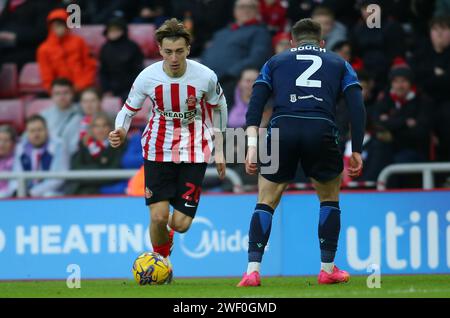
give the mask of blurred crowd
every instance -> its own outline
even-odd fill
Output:
[[[63,171],[81,169],[138,169],[142,164],[139,126],[134,127],[125,146],[119,149],[112,149],[107,142],[108,133],[113,127],[113,115],[104,111],[101,106],[103,98],[115,96],[125,100],[134,79],[148,62],[141,46],[127,36],[130,25],[151,24],[158,28],[167,18],[177,17],[193,35],[191,57],[212,68],[218,76],[227,98],[229,109],[229,128],[245,127],[245,116],[255,80],[262,65],[273,55],[290,48],[290,26],[301,18],[311,17],[322,25],[326,48],[337,53],[350,63],[357,72],[362,86],[367,112],[367,125],[363,154],[365,169],[358,181],[376,181],[381,170],[389,164],[441,161],[450,161],[450,0],[196,0],[0,0],[0,66],[13,63],[20,70],[29,62],[37,62],[44,92],[37,96],[23,96],[19,98],[50,97],[52,105],[39,113],[26,118],[24,128],[15,127],[0,117],[0,171]],[[33,197],[69,194],[118,194],[127,192],[128,181],[90,181],[30,180],[27,185],[28,194]],[[85,39],[68,28],[66,22],[70,14],[66,9],[71,3],[81,6],[81,25],[103,25],[105,42],[95,55]],[[340,131],[340,143],[345,163],[351,153],[349,121],[345,102],[338,99],[336,118]],[[17,191],[17,182],[0,180],[0,197],[14,196]],[[412,177],[391,180],[394,187],[419,186]],[[379,18],[372,10],[372,3],[381,7],[379,26],[373,28],[367,21]],[[245,176],[241,167],[233,165],[250,189],[257,181]],[[272,105],[268,102],[262,124],[268,125]],[[296,182],[307,182],[300,170]],[[440,185],[450,186],[444,175]],[[220,184],[220,189],[230,189],[230,185]],[[352,180],[344,177],[344,186]]]

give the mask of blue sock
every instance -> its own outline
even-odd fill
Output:
[[[251,220],[249,234],[248,262],[261,262],[265,247],[266,247],[270,235],[272,223],[272,219],[274,211],[270,206],[263,204],[257,204],[253,215]]]
[[[319,225],[318,230],[321,254],[321,263],[330,263],[334,262],[335,254],[336,254],[340,230],[340,216],[341,212],[339,206],[339,202],[322,202],[320,212]]]

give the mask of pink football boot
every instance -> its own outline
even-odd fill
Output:
[[[334,266],[333,271],[331,274],[328,273],[323,270],[322,269],[318,277],[318,283],[321,284],[327,284],[344,283],[349,281],[350,277],[349,273],[345,271],[341,270],[336,266]]]
[[[261,281],[259,272],[255,271],[250,274],[249,275],[245,273],[243,276],[242,280],[240,282],[237,286],[238,287],[256,287],[261,286]]]

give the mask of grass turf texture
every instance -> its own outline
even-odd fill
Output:
[[[176,279],[171,285],[153,286],[140,286],[131,280],[87,280],[81,282],[81,289],[67,289],[65,281],[0,282],[0,298],[11,297],[62,297],[66,298],[75,297],[123,297],[201,298],[205,297],[212,298],[224,297],[229,298],[256,298],[265,297],[272,298],[283,297],[287,298],[326,297],[385,297],[389,298],[396,297],[450,297],[450,275],[417,275],[413,276],[382,276],[381,289],[369,289],[366,284],[367,277],[352,277],[349,283],[336,285],[318,285],[315,277],[277,277],[263,278],[261,288],[235,288],[240,278],[206,279]]]

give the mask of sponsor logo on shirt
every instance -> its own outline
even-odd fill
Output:
[[[182,119],[187,120],[189,121],[194,119],[196,115],[196,109],[184,112],[160,111],[162,110],[157,109],[157,112],[162,116],[169,119]]]

